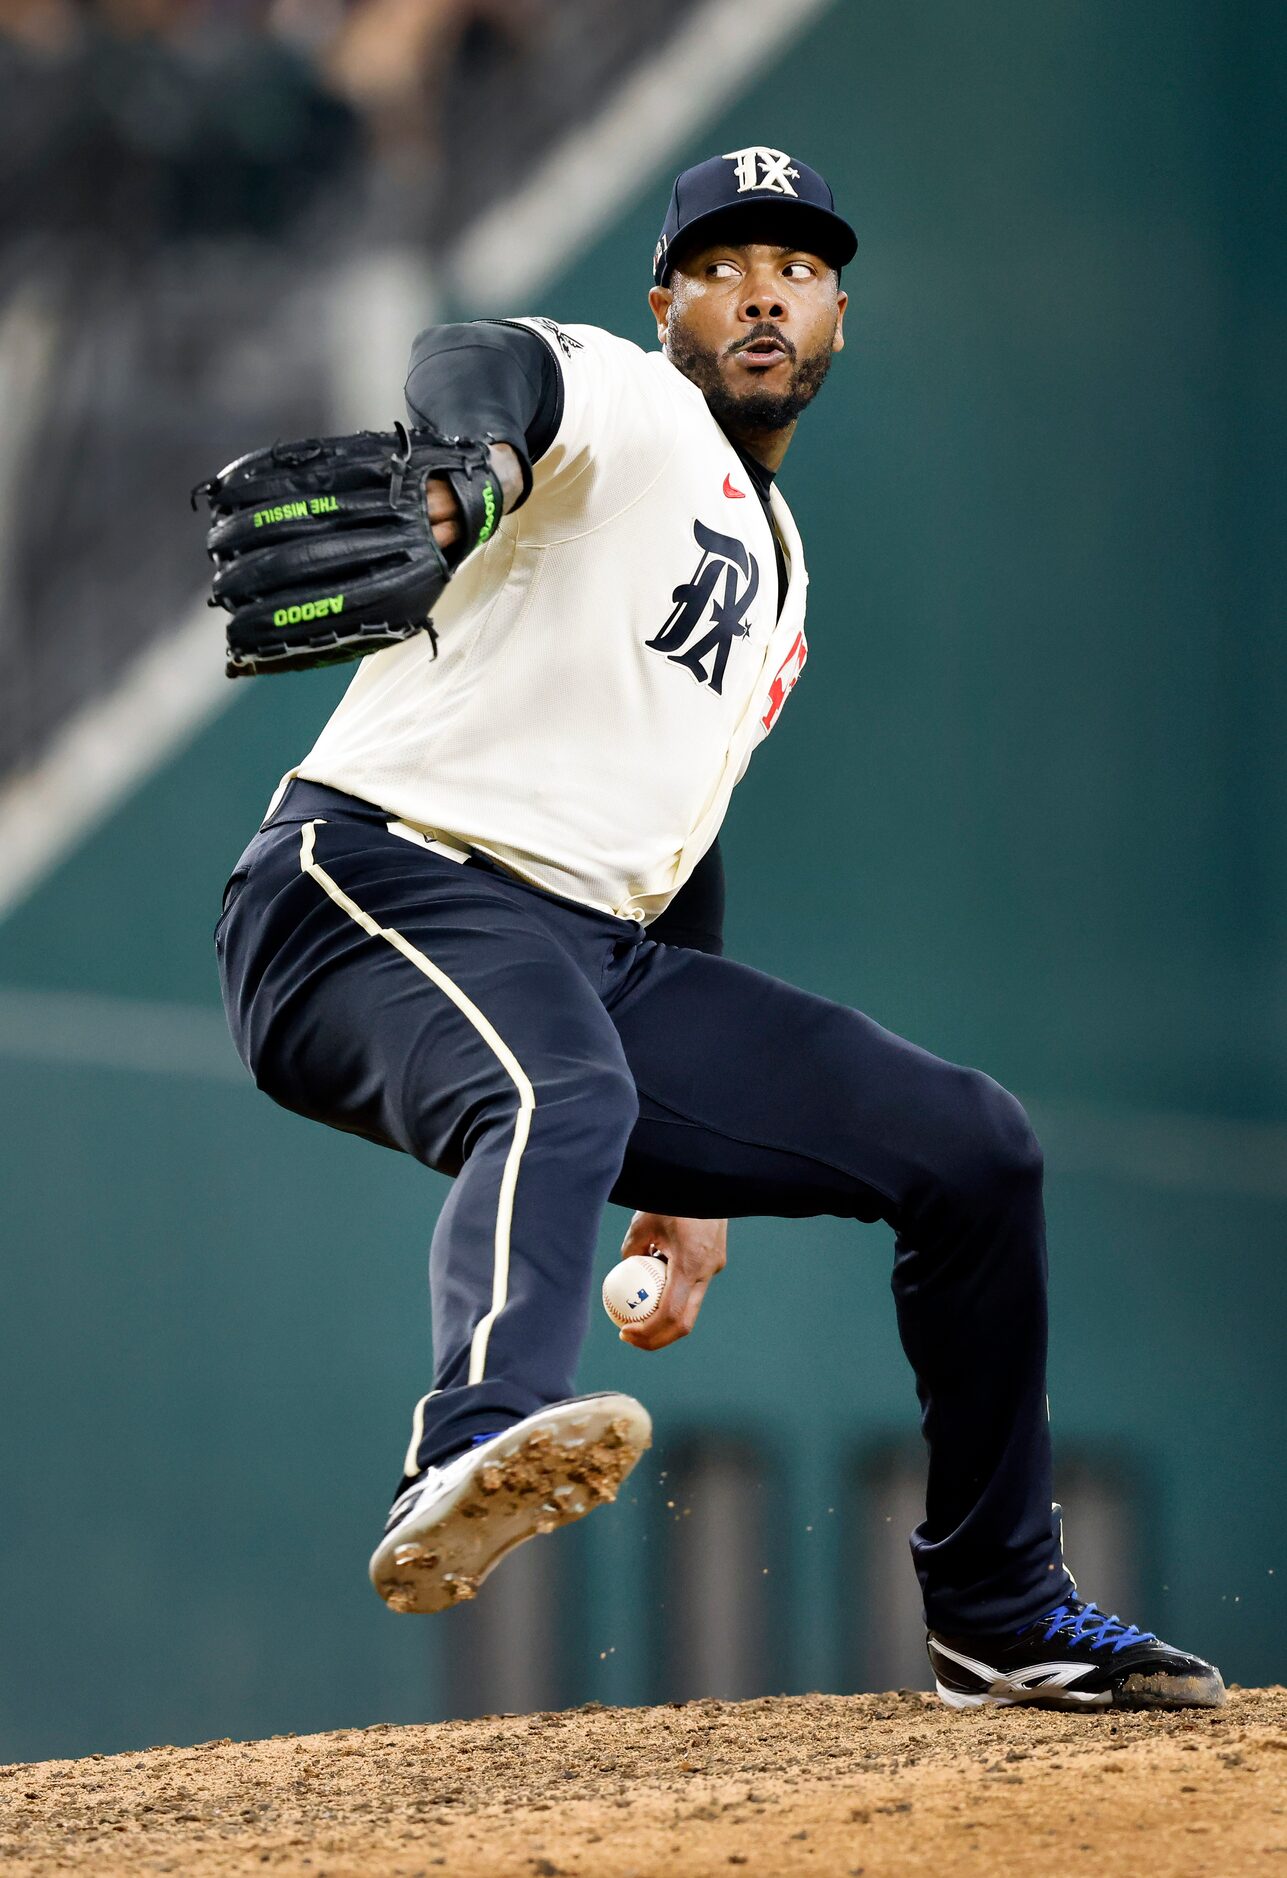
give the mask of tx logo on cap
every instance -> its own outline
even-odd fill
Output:
[[[762,146],[749,146],[741,150],[724,154],[725,158],[735,164],[739,194],[754,190],[769,190],[790,197],[796,197],[797,193],[789,179],[799,179],[799,170],[790,166],[792,158],[786,153]]]

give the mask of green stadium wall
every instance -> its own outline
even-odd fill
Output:
[[[1256,1684],[1287,1674],[1282,1396],[1287,1126],[1281,487],[1270,441],[1284,432],[1284,277],[1264,158],[1286,31],[1280,11],[1251,7],[1128,4],[860,5],[844,0],[681,156],[768,140],[821,166],[860,232],[846,349],[781,478],[804,534],[812,571],[809,668],[735,799],[726,829],[732,954],[872,1014],[941,1054],[982,1066],[1030,1100],[1048,1151],[1053,1301],[1051,1387],[1058,1455],[1112,1454],[1135,1484],[1142,1537],[1138,1618]],[[324,675],[255,685],[76,850],[0,930],[0,988],[200,1008],[202,1045],[152,1068],[9,1040],[0,1149],[8,1255],[0,1337],[0,1760],[451,1714],[446,1627],[392,1618],[363,1580],[428,1361],[424,1254],[447,1183],[407,1161],[285,1115],[253,1090],[219,1036],[211,929],[223,881],[281,772],[307,748],[342,681]],[[764,1689],[844,1688],[865,1594],[851,1525],[826,1514],[859,1454],[916,1434],[916,1400],[893,1333],[888,1232],[827,1220],[735,1223],[729,1264],[690,1343],[650,1359],[623,1348],[595,1315],[582,1381],[641,1392],[667,1445],[692,1429],[726,1430],[768,1457],[774,1626]],[[654,1698],[666,1489],[650,1460],[636,1502],[559,1539],[579,1587],[559,1700]],[[531,309],[652,341],[644,295],[670,163]],[[612,1257],[627,1217],[610,1210],[600,1256]]]

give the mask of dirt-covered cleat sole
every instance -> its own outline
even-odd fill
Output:
[[[611,1392],[570,1399],[541,1410],[415,1481],[393,1504],[384,1536],[369,1562],[372,1585],[393,1611],[431,1614],[473,1597],[486,1576],[516,1545],[574,1521],[615,1498],[620,1487],[651,1442],[651,1420],[641,1404],[627,1395]]]
[[[1227,1697],[1219,1670],[1204,1660],[1182,1651],[1074,1596],[1021,1632],[1005,1637],[967,1639],[930,1632],[926,1641],[940,1699],[952,1709],[966,1709],[1023,1704],[1066,1709],[1104,1708],[1153,1709],[1218,1708]]]

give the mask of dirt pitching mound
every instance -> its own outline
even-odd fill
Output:
[[[0,1858],[8,1878],[69,1873],[297,1873],[316,1878],[704,1878],[917,1874],[1049,1874],[1053,1869],[1167,1878],[1287,1873],[1287,1692],[1234,1690],[1224,1711],[1175,1714],[950,1713],[922,1694],[694,1702],[655,1710],[582,1709],[568,1713],[331,1733],[0,1768]]]

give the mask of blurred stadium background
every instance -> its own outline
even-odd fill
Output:
[[[644,1359],[595,1319],[583,1377],[641,1392],[661,1437],[626,1505],[514,1560],[473,1607],[426,1625],[390,1617],[363,1578],[427,1362],[423,1260],[444,1180],[278,1111],[251,1089],[224,1035],[209,937],[223,881],[281,772],[308,746],[344,675],[227,686],[189,485],[269,437],[392,419],[412,333],[436,316],[528,311],[602,323],[648,344],[648,262],[673,171],[713,150],[769,140],[821,166],[860,232],[849,345],[783,476],[810,552],[812,663],[787,716],[736,796],[727,830],[732,953],[869,1012],[943,1054],[984,1066],[1027,1098],[1048,1151],[1054,1324],[1051,1388],[1069,1557],[1086,1590],[1257,1684],[1286,1675],[1283,1348],[1287,1149],[1284,575],[1287,300],[1279,190],[1287,17],[1268,2],[836,0],[95,0],[0,0],[0,1055],[6,1284],[0,1319],[0,1760],[565,1704],[925,1683],[906,1536],[921,1492],[916,1407],[887,1299],[888,1234],[831,1221],[734,1224],[729,1265],[690,1344]],[[600,1253],[612,1258],[627,1216],[610,1213]]]

